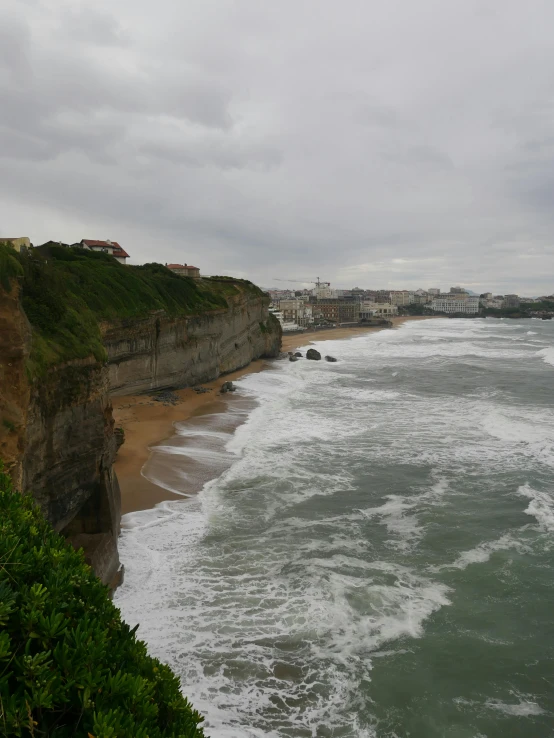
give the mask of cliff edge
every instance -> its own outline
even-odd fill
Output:
[[[120,494],[113,464],[117,448],[110,395],[195,385],[247,365],[254,358],[278,356],[281,340],[280,326],[268,311],[269,297],[248,281],[225,278],[194,280],[174,274],[161,265],[124,266],[106,254],[64,248],[36,249],[20,255],[0,243],[0,454],[20,491],[32,493],[53,527],[86,552],[87,560],[104,583],[114,585],[118,580],[120,569],[117,547],[120,521]]]

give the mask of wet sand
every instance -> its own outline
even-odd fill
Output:
[[[165,500],[183,499],[182,495],[177,494],[148,480],[142,475],[141,470],[150,457],[150,448],[173,436],[175,423],[182,422],[207,413],[224,412],[226,408],[226,400],[219,393],[220,386],[227,381],[233,381],[247,374],[261,371],[269,365],[266,360],[256,360],[247,367],[219,378],[202,386],[212,391],[199,395],[191,388],[174,391],[180,401],[175,405],[166,405],[155,401],[148,395],[129,395],[112,398],[113,412],[116,427],[121,426],[125,429],[125,442],[118,452],[115,467],[121,490],[122,514],[150,508]],[[316,341],[344,339],[363,334],[383,330],[381,326],[371,327],[356,327],[350,328],[340,328],[302,333],[283,337],[282,348],[284,352],[308,345]],[[393,318],[395,328],[406,321],[426,319],[420,316]]]
[[[149,395],[130,395],[112,398],[113,412],[116,427],[123,427],[125,432],[125,441],[118,453],[114,467],[119,481],[121,492],[122,514],[138,510],[148,509],[165,500],[182,499],[181,495],[176,494],[151,482],[142,475],[141,471],[150,456],[150,448],[173,435],[175,423],[184,421],[208,412],[224,411],[226,406],[223,396],[218,393],[223,382],[233,381],[244,375],[261,371],[267,363],[263,360],[256,360],[247,367],[202,385],[212,391],[198,395],[192,388],[174,390],[174,394],[178,396],[179,402],[175,405],[167,405],[154,401]]]

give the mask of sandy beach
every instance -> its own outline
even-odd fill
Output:
[[[270,363],[265,360],[256,360],[246,367],[202,385],[211,391],[198,395],[192,387],[174,391],[180,401],[174,405],[164,405],[148,395],[132,395],[112,397],[113,411],[116,427],[123,427],[125,432],[125,442],[118,452],[115,469],[120,484],[123,514],[152,507],[165,500],[182,499],[182,497],[149,481],[140,473],[150,454],[150,448],[173,435],[174,424],[208,412],[224,411],[226,405],[218,391],[224,382],[233,381],[247,374],[263,370]],[[317,341],[343,339],[384,329],[380,327],[356,327],[350,328],[340,328],[302,333],[283,337],[282,350],[288,352]],[[393,318],[395,328],[407,321],[426,319],[418,316]]]

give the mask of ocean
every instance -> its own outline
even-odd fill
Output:
[[[338,341],[319,341],[315,348],[338,359],[337,363],[275,361],[266,371],[245,376],[227,402],[228,412],[205,415],[179,425],[177,437],[156,449],[144,473],[180,493],[200,488],[198,495],[125,516],[120,548],[127,575],[114,600],[130,624],[140,623],[139,636],[180,675],[184,692],[206,717],[205,733],[213,738],[547,738],[554,733],[554,320],[432,319]]]

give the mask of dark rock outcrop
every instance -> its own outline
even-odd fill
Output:
[[[228,381],[223,383],[220,389],[220,393],[235,392],[237,388],[236,387],[231,381]]]
[[[303,356],[301,352],[296,352],[295,351],[294,356],[298,358],[302,358],[302,356]]]
[[[289,361],[291,362],[295,362],[298,361],[298,357],[297,357],[294,355],[290,355],[289,357]]]
[[[321,355],[317,350],[313,349],[309,349],[306,354],[306,358],[309,360],[321,360]]]
[[[327,355],[326,354],[325,359],[326,361],[331,362],[337,362],[337,359],[334,357]]]

